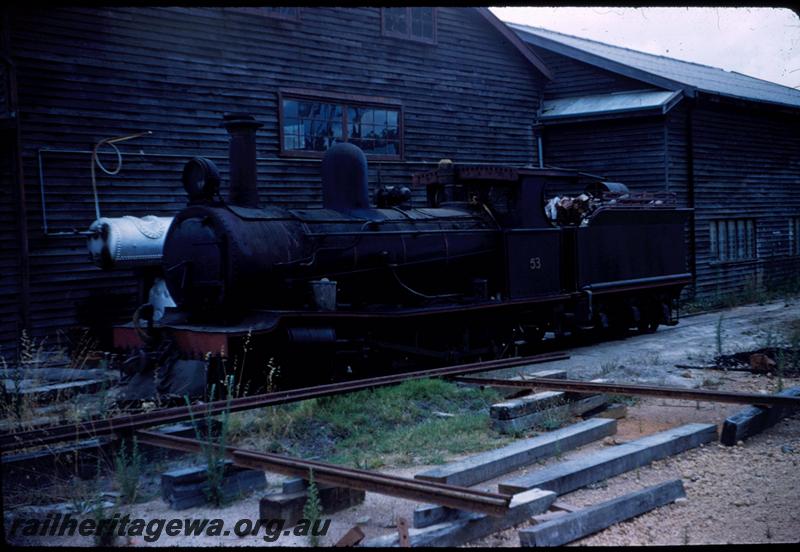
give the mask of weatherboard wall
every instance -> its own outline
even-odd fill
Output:
[[[604,70],[546,49],[528,44],[529,48],[545,63],[553,75],[553,79],[548,82],[544,91],[544,100],[559,98],[610,93],[624,91],[636,91],[654,88],[649,84]]]
[[[800,136],[797,131],[800,126],[800,115],[754,106],[732,106],[701,100],[692,113],[692,144],[694,157],[697,286],[699,296],[726,294],[777,286],[797,280],[800,269],[800,257],[791,253],[792,241],[799,237],[790,235],[790,221],[792,217],[800,217]],[[750,218],[755,220],[756,246],[757,255],[754,259],[720,262],[711,257],[709,223],[714,219]]]
[[[283,20],[226,8],[49,8],[14,11],[11,21],[12,48],[18,75],[30,246],[32,326],[38,336],[90,322],[127,320],[135,307],[136,279],[131,271],[104,272],[90,265],[82,236],[45,236],[38,171],[43,170],[48,227],[51,233],[86,229],[94,218],[89,151],[97,140],[150,129],[153,135],[120,144],[125,164],[117,177],[97,173],[100,205],[103,216],[173,215],[186,200],[179,179],[182,165],[195,154],[211,157],[227,173],[227,133],[219,126],[224,111],[250,112],[265,125],[258,133],[259,190],[262,202],[291,207],[320,205],[319,160],[281,157],[279,150],[278,89],[299,88],[317,92],[384,97],[402,101],[404,133],[404,159],[370,163],[370,184],[410,183],[410,174],[431,168],[439,159],[520,165],[537,158],[531,127],[538,108],[543,76],[474,9],[438,8],[436,45],[432,45],[381,36],[380,8],[302,8],[299,20]],[[108,152],[100,159],[113,169],[116,159]],[[415,189],[415,201],[423,201],[424,191]]]
[[[676,194],[679,205],[695,208],[694,227],[689,223],[686,235],[688,249],[694,256],[689,266],[696,274],[695,285],[687,287],[684,297],[702,299],[777,286],[795,281],[800,270],[800,257],[792,254],[792,241],[800,238],[790,235],[790,219],[800,216],[800,170],[800,110],[779,110],[754,102],[733,102],[716,99],[701,94],[698,100],[684,98],[663,116],[638,116],[634,113],[612,115],[605,119],[546,125],[542,130],[544,163],[548,165],[579,169],[624,182],[634,191],[670,191]],[[612,93],[637,89],[636,81],[537,47],[531,47],[548,65],[556,77],[545,88],[545,98]],[[750,218],[756,221],[756,258],[719,263],[711,257],[709,225],[712,220]],[[643,81],[638,88],[649,88]]]

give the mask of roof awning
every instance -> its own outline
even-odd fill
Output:
[[[564,98],[543,101],[539,119],[542,123],[557,122],[571,122],[576,119],[593,118],[607,118],[625,114],[638,115],[663,115],[679,102],[682,96],[682,91],[668,91],[650,90]]]

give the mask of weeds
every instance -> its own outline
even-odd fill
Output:
[[[714,377],[707,377],[703,379],[700,385],[701,388],[707,388],[709,387],[714,388],[718,387],[722,384],[722,380],[718,378]]]
[[[608,404],[612,404],[617,403],[622,404],[628,406],[633,406],[641,402],[641,397],[629,395],[610,394],[606,396]]]
[[[535,424],[534,428],[541,431],[551,431],[559,428],[566,424],[570,419],[570,415],[566,402],[562,400],[551,406],[546,407],[540,411],[541,415],[540,421]]]
[[[94,508],[92,513],[96,529],[94,533],[94,541],[96,546],[101,547],[109,547],[115,544],[117,537],[114,531],[114,526],[108,521],[113,517],[114,511],[107,513],[104,506],[102,497]]]
[[[214,417],[211,412],[210,403],[204,417],[205,428],[208,435],[207,439],[202,438],[200,425],[190,409],[190,418],[198,441],[202,442],[202,453],[206,461],[207,483],[205,490],[208,501],[217,507],[221,507],[224,503],[225,499],[223,486],[226,468],[225,455],[227,449],[230,424],[230,406],[233,396],[233,376],[227,376],[225,381],[226,397],[226,407],[222,413],[218,433],[212,438],[211,432],[214,422]],[[210,391],[212,397],[214,396],[215,388],[215,383]],[[187,405],[191,406],[188,396],[185,398]]]
[[[280,367],[274,357],[270,357],[267,363],[267,383],[266,392],[269,393],[273,392],[277,390],[276,382],[279,381],[280,375]]]
[[[783,378],[786,361],[784,351],[780,349],[777,351],[776,358],[775,372],[776,378],[776,392],[780,392],[784,390],[784,382]]]
[[[800,294],[800,277],[796,277],[787,281],[766,286],[758,286],[754,280],[749,281],[740,291],[725,293],[719,293],[699,299],[683,301],[681,305],[681,312],[689,314],[714,310],[721,308],[730,308],[752,303],[763,304],[770,301],[794,297]]]
[[[7,432],[22,431],[48,423],[79,422],[87,412],[79,412],[77,406],[80,399],[86,396],[68,395],[69,389],[60,389],[54,393],[40,394],[31,389],[49,382],[41,377],[54,362],[67,361],[69,369],[83,369],[94,353],[95,342],[88,337],[86,332],[77,346],[72,348],[72,353],[68,355],[65,347],[46,347],[46,339],[38,340],[29,336],[27,331],[23,330],[20,337],[14,364],[10,365],[6,358],[0,354],[0,364],[6,383],[2,388],[3,399],[0,403],[0,427]],[[98,413],[108,414],[101,404]]]
[[[313,470],[309,470],[309,477],[307,491],[307,499],[303,511],[303,516],[308,522],[311,527],[317,525],[322,513],[322,507],[317,486],[314,479]],[[313,531],[309,533],[309,544],[313,547],[317,547],[319,543],[317,532]]]
[[[90,335],[89,330],[84,330],[78,340],[70,355],[69,369],[83,369],[88,361],[93,355],[98,345],[98,341]]]
[[[125,504],[131,504],[135,502],[138,494],[142,460],[138,447],[137,440],[135,436],[132,441],[132,448],[130,456],[126,454],[126,440],[121,440],[119,450],[115,458],[115,474],[116,480],[120,493],[120,501]]]
[[[498,435],[490,429],[486,412],[489,406],[503,398],[497,391],[490,389],[463,388],[442,380],[410,380],[394,386],[276,406],[260,412],[241,412],[233,415],[231,437],[238,445],[300,456],[323,455],[333,462],[372,469],[391,463],[408,464],[441,462],[442,455],[475,452],[507,443],[511,438]],[[444,418],[431,418],[431,411],[447,412],[455,415]]]
[[[600,375],[604,376],[608,375],[618,368],[619,364],[614,361],[606,361],[601,364],[600,371]]]
[[[645,354],[644,357],[645,364],[649,365],[654,366],[662,365],[664,363],[661,357],[660,353],[652,351]]]

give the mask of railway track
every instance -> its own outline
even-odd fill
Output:
[[[526,389],[546,389],[590,393],[612,393],[626,395],[651,396],[677,399],[800,408],[800,398],[788,396],[664,387],[645,385],[606,383],[538,378],[519,380],[498,379],[466,376],[471,374],[566,359],[568,355],[564,353],[548,353],[531,356],[482,362],[425,370],[258,395],[189,406],[168,408],[155,411],[31,430],[0,435],[0,451],[8,452],[70,440],[78,440],[118,434],[124,435],[144,428],[190,420],[195,416],[220,414],[226,411],[236,412],[392,385],[409,380],[438,377],[452,378],[458,382],[487,386]]]
[[[363,470],[344,467],[323,462],[294,458],[282,455],[226,447],[226,457],[238,466],[263,471],[273,472],[307,479],[312,470],[315,480],[334,485],[413,500],[432,502],[448,507],[500,517],[507,513],[513,495],[480,491],[464,487],[418,480]],[[206,443],[199,440],[162,434],[148,431],[137,431],[136,436],[140,443],[194,453],[201,453]]]
[[[661,387],[646,385],[603,383],[543,378],[513,380],[469,376],[479,373],[565,359],[569,356],[564,353],[547,353],[533,356],[467,364],[291,390],[123,416],[0,435],[0,447],[4,453],[69,440],[80,440],[104,436],[121,437],[135,436],[141,444],[199,454],[210,444],[198,439],[163,434],[146,428],[192,419],[196,415],[204,416],[253,409],[397,384],[408,380],[437,377],[474,385],[523,389],[548,389],[581,393],[609,393],[660,397],[677,399],[800,408],[800,397]],[[514,495],[507,492],[488,492],[452,484],[397,476],[340,466],[320,461],[304,459],[228,446],[225,450],[225,457],[239,467],[308,479],[312,471],[316,480],[329,485],[391,496],[499,518],[507,516],[514,505]]]
[[[677,399],[763,406],[779,406],[800,409],[800,397],[724,391],[716,391],[634,384],[603,383],[574,380],[535,378],[520,380],[497,379],[456,376],[453,381],[485,386],[524,389],[544,389],[582,393],[607,393],[638,396],[650,396]]]
[[[150,427],[189,420],[195,416],[216,415],[226,411],[235,412],[284,404],[372,388],[394,385],[410,380],[435,377],[447,377],[515,367],[566,359],[568,355],[564,353],[549,353],[538,355],[474,363],[405,373],[270,393],[183,407],[177,407],[92,421],[41,428],[15,433],[0,434],[0,451],[9,452],[71,440],[79,440],[119,434],[124,434]]]

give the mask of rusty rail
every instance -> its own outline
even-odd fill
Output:
[[[697,401],[788,407],[800,409],[800,397],[795,397],[780,395],[766,395],[754,393],[703,390],[633,384],[601,383],[573,380],[563,380],[544,378],[534,378],[523,380],[506,380],[459,376],[452,378],[453,381],[495,387],[521,388],[528,389],[544,389],[585,393],[608,393],[626,395],[650,396]]]
[[[176,407],[150,412],[127,415],[111,418],[37,429],[0,435],[0,450],[7,452],[69,440],[78,440],[110,435],[119,432],[128,432],[154,426],[189,420],[194,416],[217,415],[227,410],[234,412],[283,404],[366,389],[398,384],[407,380],[435,377],[443,377],[516,367],[569,358],[566,353],[549,353],[538,355],[474,363],[392,375],[271,393],[182,407]]]
[[[309,478],[309,471],[313,470],[315,480],[324,483],[418,501],[434,503],[453,508],[496,516],[503,516],[508,510],[512,495],[486,492],[446,484],[430,482],[350,468],[322,462],[295,458],[271,453],[265,453],[226,447],[226,455],[236,466],[305,478]],[[136,436],[140,443],[188,452],[201,453],[204,446],[213,444],[190,438],[171,436],[149,431],[137,431]]]

